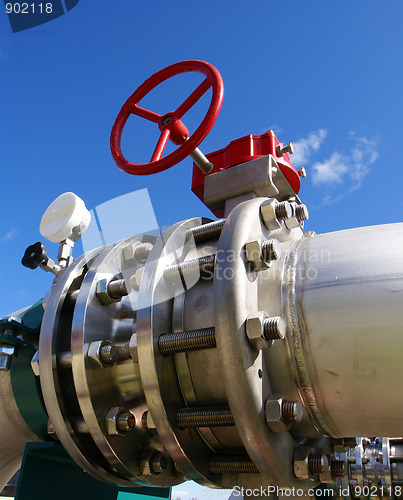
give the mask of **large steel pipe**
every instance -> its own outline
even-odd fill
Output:
[[[21,415],[14,397],[10,377],[10,371],[6,370],[0,370],[0,447],[1,451],[0,458],[0,491],[3,489],[7,482],[19,468],[24,451],[26,442],[39,441],[38,437],[33,433],[26,423]]]
[[[283,295],[289,329],[290,353],[300,392],[317,428],[334,436],[401,436],[403,423],[403,401],[399,386],[403,376],[403,223],[353,229],[305,238],[293,244],[285,263]]]

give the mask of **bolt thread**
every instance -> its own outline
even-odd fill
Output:
[[[182,280],[186,282],[188,280],[197,280],[201,278],[212,278],[213,276],[215,261],[215,255],[210,255],[192,260],[176,265],[168,266],[164,271],[164,277],[167,283],[173,285],[179,284]]]
[[[151,468],[154,473],[158,474],[163,472],[167,469],[168,465],[168,461],[166,457],[164,455],[160,454],[156,454],[152,457],[151,462]]]
[[[107,287],[107,292],[112,298],[117,299],[122,298],[120,297],[126,296],[130,293],[131,287],[128,281],[124,279],[120,279],[118,280],[114,280],[110,282],[109,283]]]
[[[112,356],[112,347],[114,347],[110,344],[108,344],[102,346],[100,351],[99,353],[102,363],[107,364],[113,364],[114,360]]]
[[[185,352],[194,350],[198,350],[216,347],[215,327],[176,333],[164,334],[159,337],[158,342],[159,351],[164,355],[179,352]]]
[[[340,478],[345,476],[345,462],[341,460],[332,460],[331,463],[331,473],[334,478]]]
[[[122,356],[123,358],[123,352],[124,354],[125,359],[132,359],[132,354],[130,350],[130,341],[127,341],[124,346],[124,352],[123,350]]]
[[[209,471],[214,474],[223,473],[257,473],[259,472],[256,466],[248,456],[244,455],[240,455],[236,456],[219,456],[211,458],[209,462]]]
[[[285,201],[277,204],[275,208],[275,212],[276,216],[279,221],[283,221],[291,217],[292,215],[292,208],[289,202]]]
[[[285,335],[285,324],[284,320],[280,317],[271,317],[265,319],[263,325],[263,333],[266,340],[271,340],[284,339]]]
[[[279,243],[275,240],[271,239],[273,240],[268,240],[263,242],[261,245],[261,253],[263,260],[267,261],[268,262],[279,259],[281,252],[279,247]]]
[[[307,209],[306,205],[302,204],[301,205],[297,205],[295,208],[295,216],[298,221],[301,222],[308,219],[309,217],[308,209]]]
[[[349,448],[355,448],[357,446],[357,442],[355,437],[353,438],[344,438],[343,441],[345,446]]]
[[[204,427],[235,426],[233,417],[229,408],[186,408],[178,411],[177,416],[177,424],[179,428]]]
[[[196,244],[197,243],[207,241],[218,238],[221,232],[225,222],[225,219],[220,219],[220,220],[209,223],[193,228],[189,229],[187,232],[187,239],[193,237]]]
[[[127,411],[122,411],[118,416],[116,421],[117,429],[122,432],[128,432],[134,428],[135,424],[135,417],[131,412]]]
[[[322,473],[324,468],[322,455],[316,454],[310,454],[308,458],[308,467],[311,474],[320,474]]]
[[[300,421],[301,420],[300,415],[301,415],[300,410],[300,403],[296,401],[283,401],[282,406],[282,417],[285,424],[292,424]]]

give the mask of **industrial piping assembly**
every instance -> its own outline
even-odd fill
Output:
[[[192,189],[220,220],[195,218],[176,223],[157,236],[139,235],[91,251],[73,260],[71,247],[89,225],[89,214],[81,200],[70,192],[60,196],[47,209],[41,223],[41,234],[61,245],[57,264],[47,257],[43,244],[29,246],[22,262],[30,268],[40,267],[56,275],[50,291],[42,302],[2,320],[0,342],[0,438],[5,445],[0,461],[2,485],[19,467],[25,441],[54,440],[60,443],[79,467],[98,480],[121,486],[148,485],[170,487],[189,479],[213,488],[256,488],[269,486],[293,490],[294,497],[306,494],[321,483],[352,497],[399,497],[403,483],[402,400],[387,388],[403,378],[402,350],[403,224],[366,227],[319,235],[302,231],[309,212],[298,196],[303,169],[297,172],[291,163],[292,144],[281,145],[272,131],[235,140],[223,149],[205,157],[198,147],[214,124],[222,104],[223,86],[220,74],[212,65],[199,61],[185,61],[161,70],[143,83],[125,103],[112,129],[111,148],[116,164],[127,173],[144,175],[164,170],[190,155],[195,162]],[[207,78],[176,111],[161,116],[137,105],[150,90],[170,77],[188,71],[197,71]],[[149,165],[128,163],[121,152],[120,137],[130,113],[155,122],[162,131]],[[181,118],[212,87],[212,100],[205,119],[191,137]],[[21,377],[33,387],[25,406],[16,379]],[[180,147],[163,158],[168,138]]]

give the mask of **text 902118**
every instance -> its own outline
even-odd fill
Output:
[[[5,4],[7,14],[33,14],[37,13],[42,14],[53,14],[53,4],[49,2],[47,3],[16,3],[18,2],[12,3],[9,2]]]

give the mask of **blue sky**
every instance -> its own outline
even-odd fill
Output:
[[[49,288],[52,277],[40,270],[30,271],[19,264],[26,246],[40,240],[39,221],[50,202],[64,191],[74,191],[91,209],[121,195],[147,188],[158,224],[162,227],[192,216],[210,216],[210,212],[190,191],[192,163],[189,158],[164,173],[140,178],[123,173],[114,165],[109,148],[109,134],[116,116],[128,96],[152,73],[174,62],[187,59],[204,59],[219,68],[226,88],[221,115],[200,148],[207,153],[223,147],[232,140],[250,133],[259,134],[272,128],[282,142],[292,141],[296,146],[295,167],[305,167],[309,176],[303,181],[300,196],[309,208],[311,218],[305,227],[318,233],[403,220],[401,145],[403,60],[403,4],[401,0],[282,1],[266,0],[177,1],[81,0],[75,8],[56,20],[26,31],[12,34],[5,11],[0,12],[0,118],[2,206],[0,224],[0,317],[38,300]],[[135,163],[145,162],[151,155],[154,137],[148,123],[132,118],[122,141],[127,158]],[[197,77],[185,75],[150,97],[148,106],[165,114],[193,88]],[[115,210],[116,225],[135,228],[143,214],[129,208]],[[202,115],[205,99],[185,123],[192,131]],[[58,245],[47,243],[48,254],[55,259]]]
[[[127,97],[153,72],[182,59],[203,59],[217,66],[223,77],[226,92],[220,117],[200,148],[207,153],[225,146],[229,141],[250,133],[259,134],[272,127],[282,142],[292,141],[299,146],[293,164],[305,167],[309,176],[303,181],[300,196],[310,209],[308,228],[322,233],[350,227],[400,221],[403,205],[400,195],[402,172],[400,146],[402,107],[402,31],[403,5],[401,1],[294,1],[276,2],[271,0],[182,2],[115,0],[111,2],[81,0],[75,8],[56,20],[26,31],[12,34],[5,11],[0,12],[1,159],[2,209],[0,230],[1,274],[0,316],[40,298],[50,285],[51,275],[23,268],[19,263],[25,247],[41,238],[38,228],[42,214],[52,200],[64,191],[75,191],[91,208],[131,191],[147,188],[160,227],[197,215],[209,216],[209,210],[190,192],[191,164],[190,158],[162,174],[144,177],[128,176],[114,165],[109,148],[109,133],[116,116]],[[150,157],[155,139],[147,121],[132,118],[122,139],[127,159],[139,164]],[[185,74],[146,102],[162,114],[187,95],[194,82]],[[196,127],[205,103],[201,102],[201,111],[189,117],[188,128]],[[132,223],[142,215],[122,210],[115,217],[129,217]],[[49,255],[56,257],[57,245],[47,243]]]

